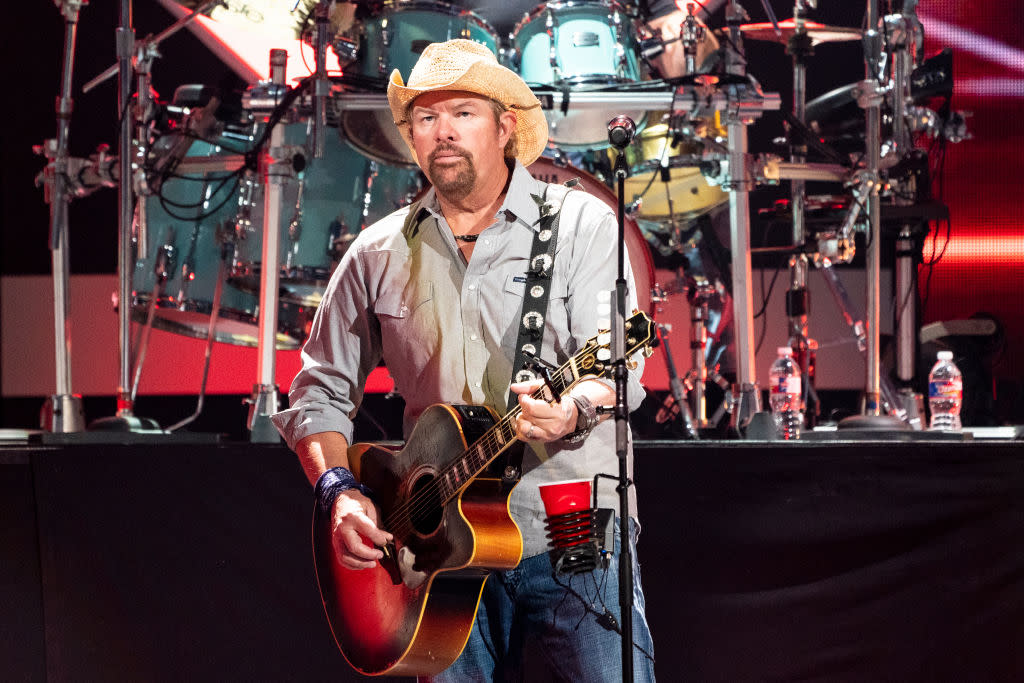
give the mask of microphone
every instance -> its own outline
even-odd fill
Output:
[[[630,117],[623,115],[619,115],[609,121],[607,126],[609,143],[621,151],[630,144],[636,132],[636,126],[634,122]]]
[[[330,94],[331,82],[327,74],[326,63],[329,23],[329,3],[322,0],[317,5],[314,12],[316,28],[316,33],[314,46],[316,70],[314,76],[314,123],[311,141],[315,159],[320,159],[324,157],[324,147],[327,124],[326,114],[327,108],[327,100]]]

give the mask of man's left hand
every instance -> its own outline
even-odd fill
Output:
[[[530,395],[545,385],[542,379],[530,382],[514,383],[509,388],[518,395],[521,412],[516,421],[517,437],[524,441],[533,441],[550,442],[555,441],[570,433],[575,431],[578,417],[576,404],[567,393],[559,401],[551,402],[534,398]]]

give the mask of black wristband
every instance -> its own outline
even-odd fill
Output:
[[[328,469],[319,477],[314,488],[314,494],[317,507],[322,514],[330,514],[336,499],[342,492],[353,489],[357,489],[364,495],[372,500],[376,500],[372,490],[357,481],[351,471],[341,466]]]

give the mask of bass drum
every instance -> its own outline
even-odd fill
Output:
[[[629,259],[637,289],[637,297],[640,310],[653,315],[652,291],[654,284],[654,268],[651,255],[645,239],[634,220],[628,217],[625,221],[625,240]],[[616,195],[605,185],[591,175],[573,166],[558,164],[546,157],[541,157],[527,168],[532,176],[545,182],[560,184],[573,179],[580,179],[584,190],[602,200],[615,211],[617,207]]]
[[[356,72],[371,79],[382,79],[384,85],[394,69],[398,69],[403,79],[407,80],[414,65],[427,45],[456,38],[469,39],[484,45],[497,54],[497,37],[492,27],[472,11],[441,2],[426,0],[386,0],[380,7],[379,11],[364,19],[361,30],[355,41],[358,45],[358,58],[353,67]],[[415,168],[416,164],[395,125],[390,109],[375,111],[347,111],[343,109],[339,112],[342,127],[349,142],[370,158],[384,163]]]
[[[304,147],[310,139],[312,124],[310,120],[287,124],[285,128],[285,144],[302,150],[305,167],[297,176],[283,178],[279,238],[280,250],[279,265],[280,299],[301,306],[318,306],[330,276],[351,242],[364,228],[412,201],[421,187],[419,171],[380,164],[362,155],[331,129],[327,130],[323,158],[315,159],[312,149]],[[238,203],[239,218],[236,222],[235,245],[229,282],[243,290],[258,294],[260,285],[264,222],[264,192],[261,184],[251,179],[242,183]]]
[[[137,255],[132,278],[132,317],[138,322],[146,322],[151,301],[155,302],[153,325],[158,329],[193,337],[206,339],[219,285],[221,291],[214,337],[216,341],[251,346],[258,344],[258,296],[235,288],[227,282],[233,250],[240,154],[247,150],[251,136],[246,132],[227,134],[210,141],[196,140],[190,145],[175,174],[163,180],[156,195],[140,200],[139,210],[146,212],[149,234],[148,253]],[[316,309],[282,301],[279,308],[276,348],[293,349],[300,347]]]

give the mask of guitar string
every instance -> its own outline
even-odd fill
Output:
[[[480,438],[458,456],[427,485],[390,513],[386,519],[388,527],[398,536],[405,536],[414,530],[413,520],[417,514],[423,514],[436,504],[437,498],[443,501],[439,507],[443,507],[471,482],[503,451],[514,442],[515,438],[507,438],[502,441],[497,441],[494,434],[508,426],[512,437],[516,431],[510,425],[521,412],[519,406],[503,417]],[[479,467],[448,495],[442,495],[440,488],[449,473],[453,472],[459,464],[469,457],[472,451],[489,450],[497,448]],[[583,377],[577,371],[570,374],[573,378],[569,386],[565,384],[566,371],[571,370],[574,362],[582,362],[586,355],[594,353],[606,345],[590,347],[592,343],[596,344],[596,336],[583,349],[558,368],[558,374],[551,381],[560,383],[562,387],[556,386],[560,396]],[[634,343],[633,348],[627,352],[627,358],[636,353],[651,337],[649,332],[642,343],[635,343],[635,338],[626,340]],[[543,401],[543,386],[530,395]]]
[[[518,406],[499,420],[483,435],[466,449],[443,470],[438,473],[432,481],[389,514],[387,520],[389,528],[394,524],[396,534],[402,536],[414,528],[412,521],[417,515],[427,513],[438,498],[442,501],[439,507],[443,507],[482,472],[503,451],[515,443],[515,430],[512,425],[521,413],[521,408]],[[492,454],[481,463],[473,464],[474,472],[468,476],[448,495],[444,495],[441,490],[442,483],[447,481],[449,473],[454,473],[460,463],[474,456],[474,451]],[[572,358],[559,368],[557,380],[563,387],[557,387],[561,396],[569,387],[564,386],[564,372],[571,368]],[[544,398],[543,387],[530,394],[534,398],[540,400]],[[496,435],[500,431],[504,436],[499,440]],[[399,532],[398,527],[409,527]]]

